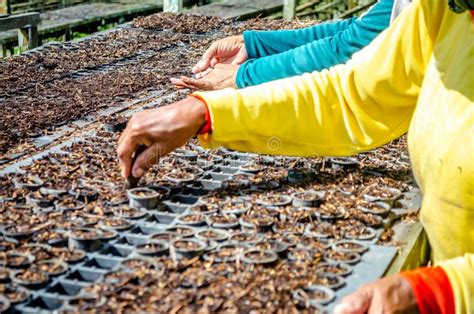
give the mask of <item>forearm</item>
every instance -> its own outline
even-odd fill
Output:
[[[306,44],[310,42],[322,39],[334,35],[350,26],[356,18],[352,18],[350,19],[328,22],[305,28],[293,30],[263,31],[245,31],[243,35],[246,48],[249,58],[258,58],[283,52]]]
[[[281,53],[266,56],[262,58],[249,60],[241,65],[237,74],[236,85],[240,88],[256,85],[283,78],[299,75],[310,72],[323,70],[335,65],[347,62],[353,54],[369,44],[378,35],[389,25],[389,9],[377,18],[375,22],[370,19],[362,19],[357,21],[336,35],[312,42],[306,44]]]

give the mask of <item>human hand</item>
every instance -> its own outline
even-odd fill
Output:
[[[418,309],[416,297],[409,283],[400,275],[394,275],[382,279],[369,284],[364,285],[355,292],[345,297],[334,309],[334,314],[338,314],[381,313],[417,313]]]
[[[213,42],[204,54],[199,62],[193,67],[192,72],[196,74],[196,73],[200,73],[210,68],[212,68],[219,63],[226,64],[239,65],[246,61],[248,58],[243,37],[242,35],[238,36],[232,36]]]
[[[229,87],[236,88],[236,80],[237,72],[239,67],[238,65],[222,64],[217,64],[214,68],[210,68],[204,72],[197,74],[195,79],[182,76],[180,79],[172,78],[171,81],[178,89],[186,88],[209,91],[210,90],[216,90],[225,88]]]
[[[206,108],[204,103],[200,100],[194,97],[188,97],[185,99],[171,105],[144,111],[136,114],[132,117],[120,138],[118,144],[117,152],[120,164],[122,176],[127,178],[131,176],[139,178],[163,156],[175,149],[184,145],[189,139],[193,138],[205,123]],[[135,157],[134,156],[135,151],[142,146],[146,146],[145,150]]]

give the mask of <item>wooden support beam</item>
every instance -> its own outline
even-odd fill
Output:
[[[316,1],[311,1],[307,3],[302,4],[298,6],[297,5],[296,11],[299,12],[309,8],[311,8],[320,3],[323,0],[314,0]]]
[[[376,1],[371,1],[367,3],[362,5],[357,6],[345,12],[338,17],[340,18],[346,18],[350,17],[359,12],[367,9],[376,3]]]
[[[37,26],[41,21],[39,13],[35,12],[27,13],[22,14],[12,15],[8,17],[0,19],[0,32],[21,28],[25,27],[29,25],[33,26]]]
[[[171,12],[178,13],[183,12],[183,0],[164,0],[163,3],[163,11],[166,12]]]
[[[337,0],[323,5],[313,10],[308,11],[299,13],[297,15],[298,17],[302,17],[315,14],[322,13],[331,8],[341,3],[339,2],[341,1]]]
[[[11,14],[11,11],[10,0],[0,0],[0,14]]]
[[[296,14],[296,7],[297,1],[295,0],[284,0],[283,17],[286,19],[294,19]]]

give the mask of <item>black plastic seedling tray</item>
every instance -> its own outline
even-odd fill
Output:
[[[252,203],[251,208],[258,208],[270,212],[278,210],[281,206],[268,206],[249,198],[254,192],[265,188],[269,192],[281,193],[281,189],[290,185],[290,177],[278,182],[266,177],[266,167],[285,168],[281,157],[264,156],[221,149],[210,153],[196,148],[188,147],[197,151],[197,155],[213,158],[216,154],[223,157],[202,162],[181,158],[202,170],[201,174],[191,182],[174,184],[170,196],[159,202],[156,208],[146,210],[146,214],[137,219],[124,219],[131,225],[125,230],[118,230],[115,237],[101,242],[100,246],[92,248],[80,262],[69,263],[67,272],[55,277],[51,277],[46,287],[30,291],[30,296],[25,302],[12,306],[11,312],[32,313],[61,311],[66,308],[68,301],[83,295],[85,290],[95,284],[100,284],[106,274],[124,269],[123,263],[130,259],[151,259],[156,258],[139,253],[139,247],[148,244],[159,244],[158,236],[165,235],[162,239],[173,234],[177,228],[191,228],[191,234],[181,237],[202,244],[202,239],[195,236],[200,230],[209,229],[222,232],[242,232],[251,233],[255,230],[244,227],[240,213],[233,230],[226,228],[221,229],[209,227],[206,221],[198,226],[190,226],[178,221],[182,217],[194,213],[190,208],[201,203],[199,198],[226,188],[228,184],[235,183],[234,176],[242,174],[255,175],[245,170],[245,166],[256,161],[263,166],[261,173],[262,182],[243,185],[241,191],[232,191],[231,197]],[[349,265],[351,273],[343,278],[342,286],[334,289],[335,299],[323,306],[329,312],[342,297],[355,290],[361,285],[382,277],[397,253],[396,248],[376,244],[384,228],[392,224],[404,210],[393,209],[388,217],[384,218],[383,225],[376,228],[375,237],[368,240],[354,240],[367,246],[368,250],[362,254],[359,262]],[[80,135],[58,144],[31,157],[14,163],[0,170],[0,178],[14,173],[19,174],[23,173],[20,167],[29,165],[34,161],[53,153],[72,154],[65,151],[75,143],[85,143],[100,136],[89,128],[96,119],[91,117],[70,123],[47,136],[36,138],[35,143],[38,148],[55,143],[64,135],[74,130],[74,126],[82,126],[85,130]],[[98,116],[103,117],[120,112],[126,117],[144,109],[158,106],[168,99],[172,99],[175,94],[162,95],[162,91],[156,91],[144,98],[122,104],[99,112]],[[204,241],[205,247],[199,252],[187,252],[188,256],[199,256],[200,261],[206,260],[207,254],[222,246],[230,246],[235,245],[249,250],[271,234],[277,233],[271,228],[258,227],[261,232],[254,236],[258,239],[238,242],[230,236],[218,242]],[[132,56],[92,68],[76,70],[60,78],[78,78],[100,72],[117,70],[122,66],[136,63],[155,55],[157,51],[142,51]],[[320,163],[335,171],[354,171],[357,167],[351,164],[352,169],[344,169],[344,160],[332,168],[331,159],[326,159]],[[177,253],[172,241],[166,241],[170,248],[165,251],[165,255],[179,259],[184,257]],[[287,250],[276,253],[270,255],[278,257],[276,262],[291,259]],[[189,36],[195,39],[214,37],[223,34],[219,30],[206,34]],[[308,179],[318,181],[319,170],[311,168],[303,181]],[[291,225],[296,223],[286,220],[290,216],[276,215],[275,218]],[[404,193],[402,203],[409,203],[412,196]],[[67,247],[68,240],[55,244],[60,247]],[[89,38],[88,41],[102,37],[107,32]],[[216,204],[222,206],[228,203],[228,198]],[[243,260],[238,259],[227,262],[241,264]],[[31,52],[41,54],[48,47]],[[314,216],[312,223],[323,223]],[[179,44],[165,49],[180,49]],[[295,158],[286,158],[292,163],[299,161]],[[55,212],[54,207],[41,210]],[[90,229],[101,230],[97,224]],[[72,43],[67,49],[76,49]],[[285,206],[293,208],[291,202]],[[164,34],[170,34],[166,31],[158,31]],[[337,220],[325,222],[334,224]],[[0,230],[6,227],[0,224]],[[245,189],[245,195],[240,194]],[[0,204],[6,199],[0,199]],[[301,244],[293,243],[295,247]]]

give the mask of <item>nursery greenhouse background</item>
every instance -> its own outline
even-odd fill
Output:
[[[165,106],[184,98],[191,91],[174,89],[168,78],[193,75],[190,71],[213,41],[248,30],[271,30],[304,28],[327,20],[352,17],[363,13],[374,1],[271,1],[148,1],[2,0],[0,9],[0,43],[3,57],[0,61],[0,312],[16,313],[137,312],[155,313],[260,312],[329,313],[341,299],[364,284],[427,261],[418,216],[421,196],[413,177],[405,136],[373,151],[345,158],[302,158],[245,153],[222,148],[206,151],[194,140],[163,158],[131,190],[120,174],[116,151],[118,138],[132,115],[143,110]],[[276,137],[268,145],[281,145]]]

